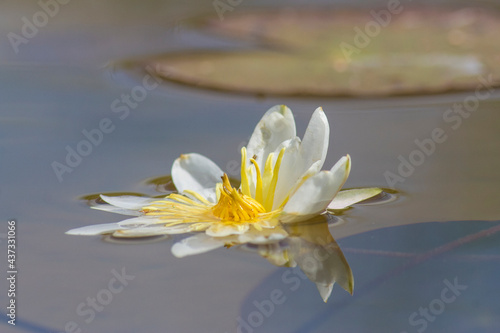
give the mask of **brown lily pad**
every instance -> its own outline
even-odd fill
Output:
[[[264,95],[330,96],[382,96],[437,93],[475,89],[480,83],[479,78],[493,78],[493,85],[500,85],[500,45],[497,34],[500,29],[500,17],[498,13],[478,8],[447,9],[443,8],[405,8],[400,5],[397,10],[393,8],[377,9],[320,11],[316,10],[300,11],[280,10],[264,12],[232,13],[220,20],[216,18],[207,18],[202,21],[200,28],[240,39],[251,39],[259,45],[259,49],[247,51],[202,51],[168,54],[146,60],[142,65],[155,69],[155,74],[168,80],[199,87],[226,91]]]

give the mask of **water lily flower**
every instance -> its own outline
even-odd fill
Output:
[[[206,157],[196,153],[181,155],[173,164],[171,173],[173,182],[178,192],[161,199],[128,196],[112,197],[100,195],[107,205],[98,205],[93,208],[137,217],[115,223],[90,226],[69,230],[67,234],[84,235],[111,234],[117,237],[136,237],[197,232],[194,236],[181,240],[172,247],[173,255],[180,257],[204,252],[220,247],[246,243],[263,244],[275,242],[288,237],[283,224],[300,222],[323,213],[330,204],[334,206],[334,199],[349,175],[351,164],[349,155],[344,156],[329,170],[321,171],[327,154],[330,128],[327,119],[321,107],[315,110],[302,140],[296,136],[295,122],[291,110],[285,106],[275,106],[266,113],[257,125],[246,147],[241,148],[241,184],[238,189],[232,186],[227,175],[212,161]],[[353,196],[342,196],[341,206],[354,203]]]

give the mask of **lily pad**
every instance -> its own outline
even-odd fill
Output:
[[[141,67],[154,68],[155,74],[164,79],[194,86],[218,90],[265,95],[346,96],[382,96],[437,93],[476,89],[480,77],[488,78],[495,85],[500,85],[500,43],[495,43],[500,26],[500,15],[495,11],[478,8],[406,8],[401,5],[398,13],[391,13],[389,9],[329,10],[302,10],[298,11],[282,10],[228,14],[222,21],[217,18],[204,18],[198,27],[202,30],[251,41],[258,46],[251,50],[214,51],[200,50],[167,54],[141,61]]]
[[[328,209],[333,210],[341,210],[349,208],[352,205],[356,203],[361,202],[374,197],[384,192],[381,188],[362,188],[360,189],[355,189],[341,190],[336,196],[333,201],[329,204]]]

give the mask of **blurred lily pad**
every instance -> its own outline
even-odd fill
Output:
[[[500,29],[500,15],[495,11],[478,8],[406,8],[401,5],[397,10],[382,9],[336,10],[278,10],[263,12],[236,12],[226,15],[222,21],[217,17],[206,17],[199,21],[198,29],[253,42],[257,45],[256,49],[239,51],[216,51],[200,50],[167,54],[140,62],[142,66],[155,69],[155,74],[165,79],[194,86],[226,91],[267,95],[336,96],[381,96],[436,93],[474,89],[480,84],[479,77],[487,78],[493,86],[500,84],[500,45],[497,34]]]

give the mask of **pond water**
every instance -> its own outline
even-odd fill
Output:
[[[481,87],[485,95],[465,113],[451,113],[454,106],[468,104],[475,92],[410,97],[350,99],[263,97],[208,91],[164,82],[130,105],[123,100],[144,85],[144,76],[116,65],[120,60],[188,49],[242,47],[242,43],[184,28],[182,20],[195,14],[214,11],[212,2],[151,2],[147,7],[134,1],[101,3],[90,1],[60,5],[59,12],[14,51],[6,33],[21,33],[23,16],[30,18],[42,7],[27,1],[0,5],[2,32],[0,59],[0,191],[3,223],[0,232],[3,276],[7,275],[7,221],[15,219],[17,235],[16,327],[8,324],[5,316],[0,325],[1,332],[387,332],[500,332],[498,277],[500,273],[500,217],[498,189],[500,182],[500,91]],[[313,283],[291,268],[276,267],[254,253],[235,249],[221,249],[200,255],[179,259],[171,255],[172,238],[151,243],[119,244],[104,241],[100,238],[64,235],[67,230],[87,225],[120,221],[120,216],[90,209],[80,197],[92,193],[128,192],[157,195],[155,186],[146,183],[149,178],[168,175],[173,161],[182,153],[197,152],[206,155],[224,169],[239,159],[239,148],[246,142],[263,113],[276,104],[286,104],[293,110],[301,137],[313,110],[322,105],[332,128],[326,168],[348,152],[352,158],[352,171],[345,188],[372,186],[395,189],[395,201],[377,205],[357,205],[342,215],[342,221],[329,227],[354,273],[354,296],[336,285],[327,304],[321,300]],[[9,284],[2,278],[0,298],[6,312]],[[102,133],[91,145],[81,146],[86,134],[98,130]],[[84,149],[84,156],[67,161],[68,151]],[[58,175],[53,166],[56,161],[69,167]],[[268,305],[278,289],[279,302]],[[243,3],[233,10],[243,10],[248,4]],[[92,307],[92,299],[102,300]]]

